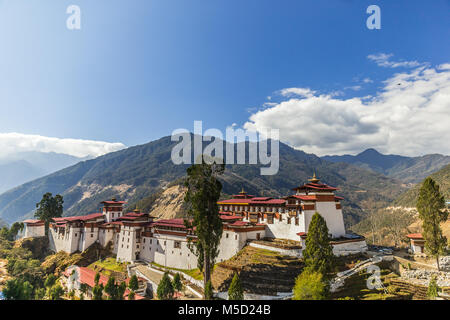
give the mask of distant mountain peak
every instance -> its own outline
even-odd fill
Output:
[[[365,150],[358,154],[357,156],[366,155],[384,155],[382,154],[375,149],[373,148],[369,148]]]

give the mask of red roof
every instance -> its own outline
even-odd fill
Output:
[[[242,219],[242,217],[234,215],[220,215],[220,218],[223,220],[237,220]]]
[[[411,234],[407,234],[409,235],[405,236],[411,239],[423,239],[423,237],[421,233],[415,233]]]
[[[306,237],[307,235],[307,233],[305,232],[300,232],[296,234],[301,237]]]
[[[335,196],[335,199],[340,200],[344,200],[344,198],[339,196]]]
[[[249,203],[254,204],[284,204],[286,201],[282,199],[275,199],[267,198],[267,200],[258,200],[254,201],[254,199],[250,199],[253,200]]]
[[[95,276],[97,272],[93,270],[86,267],[77,267],[79,271],[79,279],[78,279],[81,283],[85,283],[87,285],[92,288],[95,286]],[[107,284],[109,277],[103,276],[105,275],[100,274],[99,284],[103,284],[104,287]],[[69,268],[67,268],[63,273],[66,277],[70,276],[69,272]],[[137,300],[143,299],[145,298],[137,294],[135,296],[136,301]],[[127,288],[124,295],[127,298],[130,292]],[[129,279],[128,279],[124,282],[128,283]]]
[[[85,221],[93,219],[96,219],[103,216],[103,214],[101,213],[94,213],[92,214],[81,216],[61,217],[54,218],[52,219],[56,222],[73,221],[79,221],[77,220]]]
[[[163,219],[155,221],[152,224],[152,226],[165,226],[179,228],[185,228],[184,219],[178,218],[174,219]]]
[[[221,200],[217,202],[220,203],[226,203],[232,204],[236,203],[241,204],[246,204],[250,203],[252,199],[242,199],[232,198],[234,199]]]
[[[313,195],[292,195],[292,197],[297,198],[304,201],[314,201],[318,199]]]
[[[107,204],[124,204],[128,203],[125,201],[114,201],[110,200],[112,201],[103,201],[100,203]]]
[[[31,219],[26,219],[28,220],[24,220],[23,223],[28,224],[38,224],[43,223],[45,222],[41,220]]]
[[[293,189],[293,190],[304,189],[308,189],[321,190],[334,191],[339,189],[330,186],[326,184],[321,184],[313,183],[309,182],[311,183],[307,183],[299,187]]]

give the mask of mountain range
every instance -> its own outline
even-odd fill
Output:
[[[100,202],[113,197],[127,201],[131,207],[156,195],[185,176],[188,165],[174,165],[171,159],[171,150],[177,142],[172,142],[170,137],[166,137],[145,144],[132,147],[81,162],[43,177],[21,185],[0,195],[0,218],[9,223],[33,216],[35,205],[46,192],[64,195],[64,215],[79,215],[99,211]],[[292,193],[291,189],[304,183],[315,172],[323,182],[339,188],[338,194],[345,198],[343,205],[346,225],[350,226],[361,220],[369,211],[386,206],[406,189],[401,183],[380,173],[343,162],[334,163],[292,148],[280,142],[279,173],[272,176],[260,176],[260,165],[227,165],[226,172],[221,178],[224,196],[238,192],[243,188],[251,194],[263,196],[284,196]],[[248,141],[245,148],[248,150]]]
[[[0,158],[0,193],[1,193],[27,182],[77,163],[84,159],[65,154],[50,152],[47,153],[43,152],[29,151],[31,152],[22,152]]]
[[[323,156],[322,159],[332,162],[343,162],[351,164],[380,173],[392,178],[397,179],[407,184],[413,184],[418,183],[431,174],[439,170],[446,165],[450,163],[450,156],[447,156],[439,154],[432,154],[416,157],[408,157],[396,155],[385,155],[380,153],[374,149],[368,149],[356,155],[328,156]]]
[[[444,167],[440,170],[430,175],[430,176],[439,186],[441,193],[445,196],[446,201],[450,201],[450,164]],[[393,205],[397,206],[410,207],[415,207],[421,185],[420,183],[414,186],[404,193],[399,196],[394,202]]]

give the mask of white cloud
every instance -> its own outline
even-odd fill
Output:
[[[406,155],[417,155],[429,153],[439,153],[450,154],[450,89],[450,69],[448,63],[435,68],[422,67],[406,72],[396,74],[383,82],[384,88],[373,96],[357,97],[345,99],[329,95],[311,95],[303,98],[289,97],[270,108],[253,113],[244,125],[246,129],[259,131],[263,128],[280,129],[280,140],[302,150],[320,155],[331,154],[357,153],[371,146],[382,152]]]
[[[390,61],[390,58],[394,55],[392,54],[381,53],[377,54],[371,54],[367,56],[368,59],[374,61],[378,66],[385,67],[393,68],[402,67],[406,67],[411,68],[421,66],[419,65],[423,65],[417,61]]]
[[[78,157],[95,157],[125,148],[125,145],[121,143],[111,143],[99,141],[76,139],[65,139],[35,135],[16,133],[0,133],[0,157],[2,157],[19,152],[33,151],[62,153]]]
[[[297,96],[304,97],[312,97],[316,92],[311,90],[308,88],[288,88],[280,90],[280,94],[285,97]]]
[[[362,81],[365,83],[374,83],[372,82],[374,81],[369,78],[364,78]]]
[[[345,87],[344,89],[350,89],[356,91],[358,91],[362,89],[362,86],[358,85],[354,85],[354,86]]]

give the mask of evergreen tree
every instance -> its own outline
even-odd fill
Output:
[[[100,278],[100,274],[101,273],[97,272],[94,278],[95,285],[98,285]]]
[[[437,276],[433,276],[430,281],[429,284],[427,292],[427,297],[431,300],[435,300],[439,293],[440,289],[437,284],[436,277]]]
[[[53,218],[57,217],[61,217],[63,212],[63,197],[59,194],[54,197],[53,198],[52,193],[49,192],[44,194],[42,200],[35,205],[37,209],[35,213],[35,217],[39,219],[44,221],[45,225],[45,235],[49,235],[48,234],[49,225]]]
[[[138,284],[138,279],[136,275],[133,275],[130,279],[129,284],[130,285],[128,285],[131,290],[135,291],[137,290],[139,285]]]
[[[212,300],[213,298],[213,289],[211,280],[209,280],[206,284],[205,288],[204,289],[204,299],[207,300]]]
[[[321,300],[326,299],[327,293],[327,287],[326,283],[323,278],[323,276],[320,272],[316,272],[306,269],[296,278],[295,285],[293,291],[294,295],[293,300]]]
[[[305,264],[305,268],[313,272],[318,272],[321,274],[324,281],[329,279],[330,273],[333,269],[334,257],[331,244],[330,243],[329,231],[324,219],[317,211],[313,216],[309,225],[306,241],[306,247],[303,251],[303,256]]]
[[[446,221],[448,214],[447,210],[443,210],[445,207],[445,200],[439,189],[439,187],[432,178],[426,178],[423,183],[420,189],[417,204],[417,209],[419,213],[419,216],[423,222],[423,232],[422,234],[425,241],[425,251],[432,256],[435,257],[438,269],[440,272],[439,257],[443,252],[444,253],[447,242],[446,237],[442,235],[442,230],[439,223]]]
[[[174,290],[178,292],[181,291],[183,286],[181,281],[181,277],[179,273],[176,273],[173,279],[172,285],[173,285]]]
[[[121,282],[121,283],[117,285],[116,294],[116,300],[124,300],[124,296],[126,289],[126,284],[125,282]]]
[[[203,271],[205,288],[207,283],[211,278],[211,274],[216,258],[219,253],[218,247],[222,236],[223,228],[222,222],[220,218],[217,202],[220,196],[222,185],[216,177],[224,173],[225,166],[222,164],[209,164],[205,162],[212,163],[202,155],[202,163],[193,165],[187,169],[187,177],[185,181],[185,185],[187,189],[185,200],[188,210],[187,218],[185,222],[186,227],[190,229],[196,237],[195,241],[189,241],[189,247],[193,254],[197,256],[197,264],[199,269]]]
[[[115,279],[112,275],[108,280],[106,285],[105,286],[104,290],[107,295],[108,293],[108,300],[117,300],[117,286],[115,282]]]
[[[93,300],[102,300],[103,294],[103,284],[98,285],[98,283],[93,287],[92,292],[93,296]]]
[[[244,295],[240,280],[237,272],[235,272],[232,281],[228,290],[228,299],[231,300],[244,300]]]
[[[131,290],[128,296],[128,300],[135,300],[135,292]]]
[[[158,286],[157,291],[157,296],[159,300],[165,300],[172,299],[174,294],[174,290],[169,276],[168,272],[165,272]]]
[[[62,300],[62,296],[64,295],[64,291],[60,284],[57,284],[53,286],[50,291],[50,300]]]

